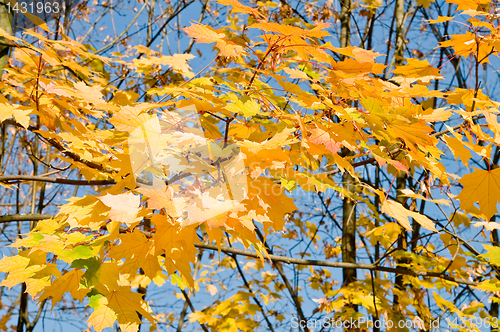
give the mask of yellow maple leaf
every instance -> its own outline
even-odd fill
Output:
[[[115,290],[105,295],[108,301],[108,306],[116,313],[118,322],[122,331],[136,332],[141,322],[137,313],[139,313],[147,319],[154,325],[156,321],[149,312],[144,309],[141,305],[144,301],[142,299],[142,295],[131,291],[129,287],[123,287],[118,290]]]
[[[110,219],[124,223],[129,226],[141,220],[137,218],[138,210],[139,212],[140,197],[130,193],[131,192],[117,195],[112,195],[108,194],[98,199],[111,209],[108,215]]]
[[[497,204],[500,200],[500,168],[492,170],[488,170],[474,169],[474,173],[467,174],[458,181],[463,185],[463,189],[457,197],[461,203],[461,208],[466,211],[472,207],[474,203],[478,202],[481,212],[488,221],[497,211]]]
[[[33,297],[41,291],[46,287],[50,285],[50,281],[51,277],[49,276],[45,276],[47,277],[40,278],[38,279],[30,278],[25,281],[26,285],[26,292],[32,296]]]
[[[195,56],[191,54],[175,54],[171,56],[163,56],[159,59],[162,61],[162,64],[167,65],[171,67],[175,70],[179,71],[185,74],[189,77],[193,77],[194,75],[191,71],[191,69],[187,61],[193,59]]]
[[[84,227],[88,227],[92,229],[99,229],[106,220],[103,216],[107,216],[109,209],[106,205],[93,196],[88,195],[83,197],[74,197],[67,199],[70,203],[61,206],[59,214],[67,217],[66,222],[68,222],[71,228]]]
[[[55,304],[61,300],[63,295],[67,292],[71,293],[72,297],[81,301],[90,290],[91,289],[80,289],[80,281],[84,272],[84,271],[77,269],[73,269],[59,278],[58,278],[49,286],[45,288],[43,293],[39,296],[39,302],[47,298],[52,297],[52,309]]]
[[[117,318],[116,313],[110,308],[106,306],[102,306],[94,310],[94,311],[89,317],[87,321],[97,332],[101,332],[105,328],[112,327]]]
[[[143,112],[151,108],[154,108],[155,106],[151,107],[144,105],[139,106],[124,106],[111,118],[110,122],[114,125],[117,130],[131,132],[137,128],[142,124],[150,120],[151,116]]]
[[[297,27],[290,25],[280,24],[272,22],[274,23],[257,23],[250,26],[249,28],[255,28],[270,32],[274,32],[288,37],[294,36],[309,37],[315,37],[320,38],[328,35],[328,31],[321,31],[327,28],[332,24],[328,23],[324,23],[318,24],[315,28],[308,30]]]
[[[99,85],[89,86],[82,82],[78,82],[74,84],[74,88],[75,88],[78,95],[83,99],[94,104],[96,106],[101,106],[106,105],[106,102],[102,99],[103,96],[101,92],[102,88]]]
[[[236,13],[241,13],[253,15],[257,17],[263,17],[261,13],[256,9],[243,5],[238,1],[236,0],[218,0],[218,3],[228,6],[233,6],[233,8],[231,12]]]
[[[231,57],[237,57],[237,56],[245,54],[244,48],[242,46],[235,43],[227,40],[222,39],[218,41],[217,40],[216,46],[220,51],[222,56]]]
[[[148,201],[148,207],[152,209],[165,209],[168,214],[173,217],[177,217],[181,216],[184,210],[185,206],[185,199],[181,197],[175,197],[174,191],[172,187],[167,187],[164,183],[158,188],[140,188],[136,190],[144,195],[149,197],[147,203]]]
[[[57,264],[49,263],[51,264],[44,264],[42,269],[38,271],[28,279],[25,280],[27,288],[26,292],[34,297],[39,293],[46,287],[50,285],[52,277],[61,277],[61,272],[57,268]]]
[[[111,248],[109,255],[110,258],[121,259],[125,258],[140,257],[146,257],[150,250],[151,244],[145,236],[139,230],[135,229],[132,233],[127,233],[120,236],[120,244]]]
[[[443,16],[439,16],[438,19],[434,20],[430,19],[427,21],[432,24],[441,23],[449,21],[453,19],[454,17]],[[427,0],[423,0],[425,1]]]
[[[18,105],[12,105],[8,103],[0,103],[0,122],[13,117],[13,118],[25,128],[28,128],[30,119],[29,115],[32,111],[32,108],[24,106]]]
[[[155,254],[157,255],[163,252],[163,249],[168,256],[171,256],[171,252],[175,251],[181,248],[183,253],[186,257],[194,257],[197,251],[193,244],[196,240],[196,236],[194,231],[194,227],[181,227],[178,223],[174,223],[169,216],[157,214],[151,218],[155,225],[156,231],[152,239],[155,246]]]
[[[0,284],[0,286],[5,286],[9,288],[11,288],[18,284],[19,284],[25,281],[29,278],[35,275],[35,273],[43,269],[43,266],[39,265],[33,265],[22,269],[18,269],[11,272],[10,271],[8,275]]]
[[[470,152],[464,145],[462,141],[455,137],[444,135],[443,138],[452,152],[455,157],[456,161],[459,157],[461,160],[467,168],[469,168],[468,164],[468,160],[472,158],[472,156]]]
[[[432,79],[443,79],[439,72],[439,69],[431,66],[427,60],[422,61],[417,59],[408,59],[408,64],[401,66],[397,67],[393,72],[394,74],[398,74],[408,78],[417,78],[422,81],[428,82]]]
[[[110,291],[115,290],[119,288],[118,282],[119,278],[119,267],[117,262],[111,262],[107,261],[102,263],[99,268],[97,272],[98,279],[100,284],[104,285]]]
[[[26,257],[16,256],[11,257],[5,256],[0,260],[0,272],[10,272],[23,269],[27,267],[30,261],[30,259]]]

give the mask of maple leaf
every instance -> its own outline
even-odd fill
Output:
[[[189,37],[194,38],[200,43],[211,43],[216,42],[224,38],[225,38],[225,33],[219,32],[212,28],[212,27],[200,24],[193,24],[190,26],[182,29],[187,33]]]
[[[422,113],[417,116],[418,119],[422,119],[428,122],[445,121],[449,119],[452,114],[452,113],[448,108],[444,107],[443,108],[433,109],[429,109]]]
[[[434,225],[434,222],[427,217],[419,213],[407,210],[401,203],[390,200],[386,200],[383,204],[381,210],[382,213],[385,213],[397,220],[407,231],[413,231],[410,222],[408,221],[408,217],[412,218],[423,227],[429,230],[437,231]]]
[[[209,227],[217,227],[226,226],[226,221],[228,217],[228,213],[231,211],[239,211],[244,209],[244,206],[237,201],[231,200],[220,201],[210,196],[208,192],[202,195],[202,203],[203,207],[200,208],[195,205],[191,205],[187,207],[188,217],[182,224],[184,226],[206,222]]]
[[[0,118],[0,122],[10,118],[13,118],[25,128],[28,128],[30,120],[29,116],[32,112],[32,108],[24,106],[18,105],[11,105],[4,97],[5,103],[0,103]],[[2,98],[0,98],[0,102],[1,102]]]
[[[48,93],[54,94],[65,97],[70,97],[72,96],[68,87],[58,85],[54,82],[53,81],[48,84],[45,84],[42,80],[39,85]]]
[[[48,267],[48,269],[44,272],[52,272],[54,275],[58,273],[57,268],[55,271],[50,269],[52,264],[45,265],[45,253],[40,251],[36,251],[27,256],[27,251],[20,251],[18,256],[9,257],[5,256],[0,261],[0,272],[8,272],[7,277],[2,281],[0,285],[5,286],[10,288],[20,283],[25,282],[30,286],[30,294],[35,295],[32,292],[34,286],[35,281],[29,278],[41,278],[48,275],[40,272]],[[37,293],[40,289],[38,286]],[[45,280],[44,286],[47,284]]]
[[[457,10],[464,10],[475,9],[479,6],[483,7],[488,5],[490,2],[490,0],[448,0],[445,2],[457,4],[458,8]]]
[[[489,63],[489,57],[488,55],[491,50],[491,46],[486,43],[481,42],[476,35],[470,32],[466,32],[465,34],[457,35],[450,35],[451,38],[445,41],[440,42],[441,47],[453,47],[455,51],[454,53],[463,57],[466,58],[471,54],[476,55],[478,59],[481,59],[481,63]]]
[[[150,166],[155,166],[156,159],[161,151],[167,146],[168,140],[168,136],[163,133],[159,120],[156,113],[145,122],[139,123],[135,129],[131,131],[128,141],[130,148],[130,157],[133,167],[136,172],[142,171],[143,168]]]
[[[43,293],[40,296],[38,300],[42,301],[47,298],[52,297],[52,309],[55,304],[61,300],[63,295],[67,292],[70,292],[73,298],[78,299],[82,301],[85,296],[91,290],[89,289],[80,288],[80,281],[84,273],[84,271],[77,269],[73,269],[67,273],[62,276],[58,278],[49,286],[45,288]]]
[[[228,6],[233,6],[232,12],[237,13],[251,14],[257,17],[263,17],[263,15],[259,13],[259,11],[255,9],[241,4],[239,1],[235,0],[218,0],[218,3]]]
[[[246,53],[244,50],[243,46],[237,44],[231,41],[225,40],[218,40],[215,46],[220,50],[221,54],[222,55],[228,57],[236,57],[242,55]]]
[[[288,197],[285,193],[282,187],[275,183],[274,183],[269,179],[260,177],[252,182],[252,186],[249,189],[248,198],[253,202],[250,204],[246,203],[247,209],[256,209],[256,207],[251,204],[257,204],[260,208],[259,210],[263,209],[268,219],[264,222],[265,226],[272,226],[276,231],[282,229],[284,225],[284,214],[293,212],[296,208],[293,198]]]
[[[107,215],[109,208],[103,203],[93,196],[88,195],[83,197],[73,197],[68,199],[69,203],[62,206],[60,209],[59,213],[66,216],[71,228],[84,227],[88,227],[92,229],[99,229],[105,222],[104,216]]]
[[[385,66],[382,64],[371,62],[367,62],[365,61],[361,62],[357,60],[353,59],[345,59],[344,61],[340,61],[334,64],[333,67],[334,70],[339,72],[340,75],[350,77],[350,76],[359,75],[367,73],[381,73]]]
[[[325,146],[332,154],[335,154],[339,152],[341,147],[340,143],[336,142],[333,140],[328,132],[323,130],[319,128],[316,128],[311,130],[311,136],[307,139],[311,142],[315,144],[321,144]]]
[[[350,46],[342,48],[337,47],[333,47],[329,41],[324,47],[337,53],[345,55],[353,58],[359,62],[373,62],[375,58],[382,54],[361,48]]]
[[[109,257],[117,259],[126,258],[145,258],[149,252],[151,247],[151,244],[145,236],[139,230],[135,229],[133,232],[124,234],[120,236],[120,244],[111,248],[109,255]]]
[[[92,103],[96,106],[100,106],[107,105],[107,103],[103,100],[101,90],[102,88],[97,85],[92,86],[88,86],[84,83],[82,82],[78,82],[74,84],[74,87],[81,97],[85,100]]]
[[[393,74],[398,74],[408,78],[417,78],[421,81],[428,82],[433,79],[440,79],[444,78],[439,74],[439,69],[431,66],[427,60],[408,59],[406,65],[400,66],[393,70]]]
[[[439,16],[438,19],[434,20],[431,19],[427,21],[430,23],[433,24],[445,22],[452,20],[454,17],[443,16]]]
[[[139,268],[143,268],[146,275],[152,279],[161,269],[157,256],[154,255],[154,251],[153,242],[148,240],[141,232],[136,229],[131,233],[124,234],[120,236],[120,245],[112,247],[109,253],[109,257],[119,260],[126,257],[126,260],[122,266],[118,269],[119,271],[131,274],[135,274]],[[112,277],[116,277],[117,275],[112,265],[103,265],[97,272],[105,278],[101,282],[106,285],[108,289],[116,289],[116,285],[113,281]]]
[[[136,190],[144,195],[148,197],[148,207],[152,209],[165,209],[170,216],[174,217],[178,217],[182,215],[186,204],[185,198],[176,196],[172,187],[168,187],[164,183],[158,188],[148,189],[150,188],[140,188]]]
[[[225,110],[226,109],[231,112],[237,113],[242,115],[246,118],[251,117],[259,113],[260,111],[260,106],[257,102],[252,99],[250,100],[249,100],[244,103],[240,100],[238,100],[234,103],[229,104],[225,106]]]
[[[36,265],[32,266],[29,266],[23,269],[18,269],[10,272],[4,280],[0,284],[2,286],[6,287],[11,288],[18,284],[26,281],[33,276],[38,272],[43,269],[43,265]]]
[[[94,309],[94,311],[89,317],[87,321],[97,332],[101,332],[104,329],[108,327],[112,327],[114,323],[117,319],[117,315],[112,309],[107,306],[107,299],[101,296],[99,307]]]
[[[200,43],[211,43],[215,42],[217,47],[220,51],[223,56],[232,57],[236,57],[245,54],[244,48],[242,46],[235,43],[227,39],[225,34],[210,27],[205,25],[199,24],[192,24],[192,25],[183,29],[189,36],[196,39]]]
[[[328,35],[328,32],[322,30],[327,28],[332,24],[328,23],[323,23],[319,24],[315,27],[313,29],[307,30],[297,27],[290,25],[279,24],[273,22],[271,23],[257,23],[250,26],[249,28],[255,28],[270,32],[273,32],[290,37],[290,36],[313,37],[320,38]]]
[[[194,227],[182,227],[178,224],[173,222],[169,216],[157,214],[152,217],[152,220],[156,227],[156,231],[152,239],[155,246],[155,253],[158,255],[164,251],[168,254],[167,257],[172,257],[171,252],[178,250],[175,248],[182,248],[182,251],[185,257],[194,257],[196,250],[193,244],[196,238]]]
[[[50,285],[51,281],[51,273],[48,273],[50,274],[46,276],[41,278],[30,278],[25,280],[26,286],[26,292],[32,296],[33,298],[39,293],[46,287]]]
[[[468,160],[472,158],[472,156],[470,152],[464,145],[462,141],[455,137],[444,135],[443,138],[452,152],[455,157],[456,161],[459,157],[461,160],[467,168],[469,168],[468,164]]]
[[[3,256],[3,257],[0,261],[0,272],[10,272],[18,270],[21,270],[27,267],[30,261],[30,259],[26,257],[16,256],[11,257],[7,256]]]
[[[474,203],[479,202],[480,212],[484,215],[486,220],[489,220],[497,211],[497,204],[500,200],[500,167],[493,170],[483,170],[474,168],[474,172],[463,176],[459,181],[463,185],[463,189],[457,197],[461,203],[461,208],[466,211],[471,209]]]
[[[195,56],[191,54],[175,54],[172,56],[161,56],[160,60],[162,64],[167,65],[171,67],[175,70],[179,71],[184,74],[188,77],[192,77],[195,75],[191,72],[191,68],[187,62],[187,61],[192,59],[196,57]]]
[[[123,193],[125,194],[113,195],[108,194],[98,199],[111,209],[108,215],[110,219],[127,224],[129,226],[141,220],[137,218],[138,210],[139,212],[140,197],[135,195],[131,193]]]
[[[155,107],[153,105],[143,106],[125,106],[120,109],[110,120],[117,130],[131,132],[140,127],[144,123],[150,120],[151,116],[144,112],[145,111]]]
[[[110,291],[115,290],[119,288],[118,282],[119,278],[119,266],[117,262],[103,262],[99,267],[96,273],[100,284],[106,286],[106,289]]]
[[[105,296],[108,301],[108,307],[112,309],[116,314],[118,322],[122,331],[133,332],[138,331],[139,325],[142,323],[137,313],[139,313],[151,322],[155,327],[156,320],[151,315],[151,314],[142,307],[143,300],[142,299],[142,295],[131,291],[129,287],[122,287],[118,290],[114,290],[107,294]]]
[[[500,248],[496,246],[486,245],[484,245],[484,249],[488,250],[488,252],[484,254],[481,255],[481,257],[488,258],[491,264],[499,265],[500,263]]]

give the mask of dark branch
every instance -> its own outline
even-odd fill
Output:
[[[62,184],[75,185],[107,185],[116,184],[116,180],[94,180],[90,181],[86,180],[66,179],[62,178],[55,178],[42,176],[22,175],[5,175],[0,177],[0,182],[5,183],[15,183],[25,181],[29,181],[46,182]]]

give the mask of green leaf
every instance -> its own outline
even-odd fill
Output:
[[[86,271],[82,276],[84,279],[84,283],[83,281],[84,286],[88,288],[94,286],[98,281],[98,276],[97,272],[102,263],[96,257],[92,257],[88,259],[78,259],[74,261],[71,266],[73,268],[82,269],[86,269]]]
[[[100,304],[99,299],[103,297],[103,295],[101,294],[97,294],[95,295],[89,296],[89,306],[94,309],[96,309],[98,308]]]
[[[89,246],[87,246],[79,245],[71,250],[65,251],[64,254],[59,255],[61,259],[69,259],[74,260],[83,259],[87,259],[95,256],[93,252]]]

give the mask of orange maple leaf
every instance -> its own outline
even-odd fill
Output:
[[[212,28],[212,27],[200,24],[193,24],[190,26],[182,29],[187,33],[189,37],[194,38],[200,43],[211,43],[216,42],[224,38],[225,38],[225,34]]]
[[[316,128],[311,130],[311,136],[307,139],[311,142],[315,144],[321,144],[325,146],[331,153],[335,154],[340,151],[341,145],[341,144],[333,140],[328,132],[324,130],[319,128]]]
[[[500,168],[492,170],[487,170],[475,169],[473,173],[467,174],[458,181],[463,185],[463,189],[457,197],[461,203],[461,208],[464,210],[469,210],[475,202],[479,203],[481,213],[484,214],[486,220],[489,220],[497,211],[497,204],[500,200]]]
[[[154,209],[165,209],[170,216],[174,217],[178,217],[182,215],[184,210],[185,204],[185,199],[181,197],[176,197],[174,191],[173,187],[168,187],[164,184],[159,188],[155,188],[151,189],[147,188],[141,188],[137,189],[137,191],[149,197],[147,203],[148,201],[148,207]]]
[[[218,3],[228,6],[233,6],[232,12],[235,13],[239,13],[250,14],[255,16],[259,18],[263,18],[264,16],[257,11],[259,10],[244,5],[239,2],[240,1],[234,0],[218,0]]]
[[[52,309],[55,304],[61,300],[64,293],[69,292],[71,293],[72,297],[78,299],[82,301],[85,296],[91,289],[80,289],[80,281],[84,272],[84,271],[77,269],[73,269],[67,273],[62,276],[58,278],[49,286],[44,289],[44,291],[39,298],[39,302],[49,297],[52,297]]]

